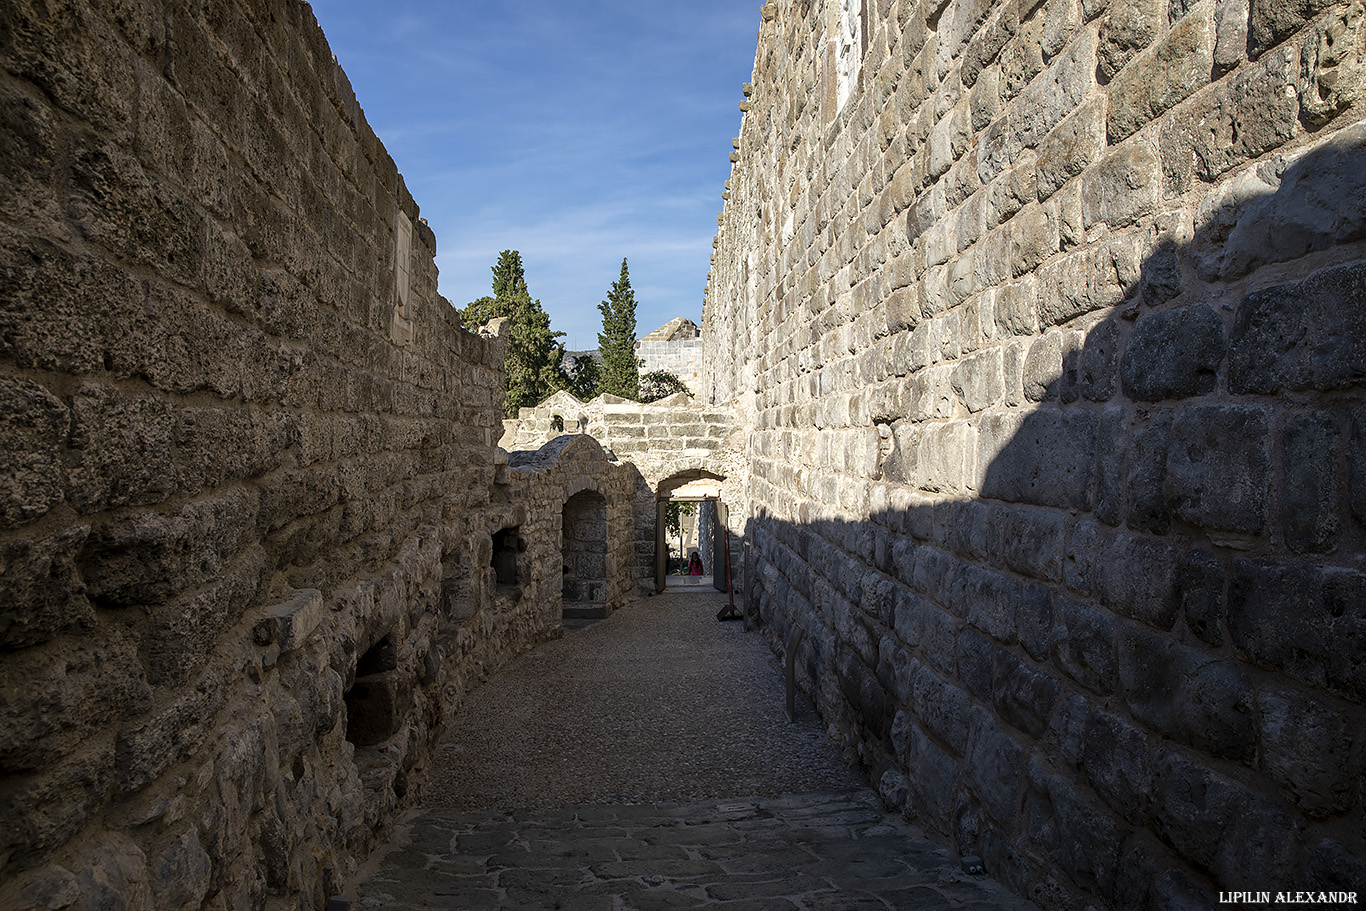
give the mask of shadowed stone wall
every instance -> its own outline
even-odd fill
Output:
[[[746,435],[751,593],[776,643],[804,629],[798,666],[831,729],[870,771],[888,801],[985,859],[987,869],[1047,908],[1209,908],[1218,889],[1359,889],[1366,877],[1362,765],[1366,691],[1366,406],[1366,127],[1362,121],[1364,15],[1359,2],[982,0],[777,0],[764,6],[754,72],[717,239],[704,316],[709,401],[732,404]]]
[[[497,448],[504,342],[467,333],[436,287],[435,242],[303,2],[12,3],[0,7],[0,812],[0,907],[321,908],[418,789],[441,721],[502,660],[560,632],[560,579],[556,499],[541,548],[525,553],[527,596],[505,598],[494,578],[492,536],[508,526],[538,527],[525,510],[542,478],[564,493],[564,472],[511,471]]]

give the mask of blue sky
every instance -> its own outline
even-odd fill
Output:
[[[540,300],[571,349],[595,348],[601,318],[597,308],[627,257],[641,335],[680,315],[698,321],[731,144],[740,124],[741,84],[750,79],[760,15],[758,0],[689,0],[685,3],[653,3],[636,0],[426,0],[312,0],[315,13],[371,124],[394,159],[436,236],[441,293],[458,306],[490,292],[490,268],[503,248],[521,251],[531,294]]]

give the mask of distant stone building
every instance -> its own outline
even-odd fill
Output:
[[[635,346],[636,352],[642,363],[640,369],[642,374],[655,371],[666,371],[679,377],[691,392],[695,394],[702,388],[703,343],[699,327],[690,320],[680,317],[673,320],[638,340]]]

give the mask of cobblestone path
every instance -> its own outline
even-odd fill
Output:
[[[874,792],[844,764],[809,705],[801,706],[797,725],[785,720],[781,667],[760,637],[714,619],[721,596],[690,591],[647,598],[516,660],[473,695],[453,724],[422,808],[404,818],[389,851],[372,858],[355,890],[356,909],[548,909],[608,911],[706,908],[754,911],[886,909],[1020,911],[1034,908],[985,877],[961,874],[957,859],[896,815],[884,812]]]

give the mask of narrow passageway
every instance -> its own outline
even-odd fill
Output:
[[[603,621],[573,624],[564,637],[514,661],[470,697],[440,748],[423,807],[405,817],[388,852],[371,859],[356,890],[357,909],[663,909],[703,907],[757,909],[943,908],[1030,909],[986,878],[961,874],[957,859],[883,807],[861,776],[846,766],[809,704],[800,704],[797,724],[786,721],[781,667],[760,636],[714,618],[725,596],[686,589],[635,602]]]

